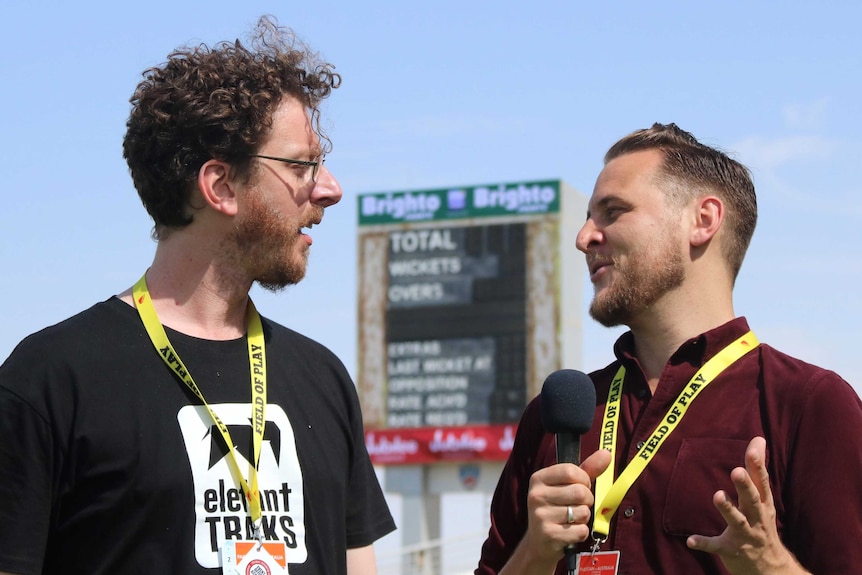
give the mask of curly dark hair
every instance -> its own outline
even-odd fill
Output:
[[[320,137],[324,153],[332,144],[320,127],[320,103],[342,82],[332,64],[324,62],[287,28],[279,27],[275,18],[264,16],[259,19],[248,48],[239,41],[180,48],[171,53],[164,64],[146,70],[130,101],[132,106],[123,143],[123,154],[142,202],[155,222],[154,237],[163,237],[166,230],[183,228],[192,222],[189,204],[201,166],[211,158],[229,162],[236,177],[247,182],[252,175],[249,156],[257,151],[271,126],[273,114],[285,96],[294,97],[310,110],[313,126]]]
[[[727,209],[727,220],[730,234],[721,247],[734,281],[738,274],[755,229],[757,218],[757,206],[755,190],[749,169],[722,151],[701,143],[689,132],[683,130],[673,123],[667,125],[656,123],[650,128],[638,130],[622,138],[609,149],[605,156],[605,163],[625,154],[638,151],[658,149],[664,156],[659,184],[667,194],[670,201],[680,205],[702,193],[714,193],[723,200]]]

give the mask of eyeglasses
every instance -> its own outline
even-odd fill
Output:
[[[259,154],[254,154],[248,157],[268,159],[296,165],[309,166],[311,167],[311,180],[316,183],[316,177],[320,168],[325,161],[326,155],[322,154],[313,161],[291,159]]]

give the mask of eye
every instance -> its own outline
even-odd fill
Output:
[[[309,165],[295,164],[291,164],[290,168],[298,179],[303,181],[312,179],[314,167]]]
[[[614,221],[621,215],[627,211],[627,209],[620,205],[610,205],[605,208],[604,213],[605,218],[610,221]]]

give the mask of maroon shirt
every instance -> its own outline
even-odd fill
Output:
[[[693,575],[727,573],[718,556],[687,549],[685,541],[690,534],[719,535],[727,525],[712,503],[713,492],[723,488],[735,501],[736,493],[730,478],[732,468],[744,465],[744,452],[751,438],[760,435],[767,439],[767,461],[781,539],[804,567],[816,575],[856,573],[862,565],[862,402],[854,390],[835,373],[810,365],[762,344],[721,373],[697,398],[624,498],[612,520],[609,538],[601,550],[621,550],[619,574]],[[640,442],[647,440],[695,372],[721,349],[748,331],[746,319],[739,318],[683,344],[666,365],[653,397],[634,354],[632,333],[623,334],[615,345],[616,362],[591,374],[597,390],[597,406],[592,430],[581,438],[582,459],[598,449],[600,428],[609,386],[622,361],[627,371],[621,399],[621,415],[616,450],[616,476],[637,453]],[[554,437],[542,429],[538,397],[527,406],[518,429],[514,447],[501,476],[491,506],[491,526],[475,575],[496,574],[504,565],[527,529],[526,497],[532,472],[555,463]],[[566,574],[562,560],[555,573]],[[589,550],[586,542],[578,551]]]

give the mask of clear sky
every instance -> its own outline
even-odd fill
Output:
[[[862,313],[862,190],[858,170],[862,155],[862,49],[859,30],[862,2],[723,2],[433,1],[208,2],[151,0],[145,3],[0,0],[0,99],[2,207],[0,211],[0,355],[4,358],[21,338],[129,287],[150,263],[155,245],[149,237],[151,224],[134,191],[120,149],[130,97],[145,68],[161,63],[180,44],[242,39],[261,14],[272,13],[335,64],[344,81],[326,105],[326,119],[335,146],[326,163],[343,184],[344,198],[312,232],[314,241],[307,280],[275,296],[254,291],[261,312],[328,345],[356,372],[356,196],[360,193],[559,178],[589,195],[606,149],[622,135],[655,122],[675,122],[706,143],[728,150],[752,169],[759,196],[760,222],[736,289],[736,312],[747,317],[760,339],[794,355],[835,370],[862,391],[862,366],[854,359]],[[595,325],[584,313],[586,329],[584,366],[566,366],[587,371],[607,364],[618,332]]]

